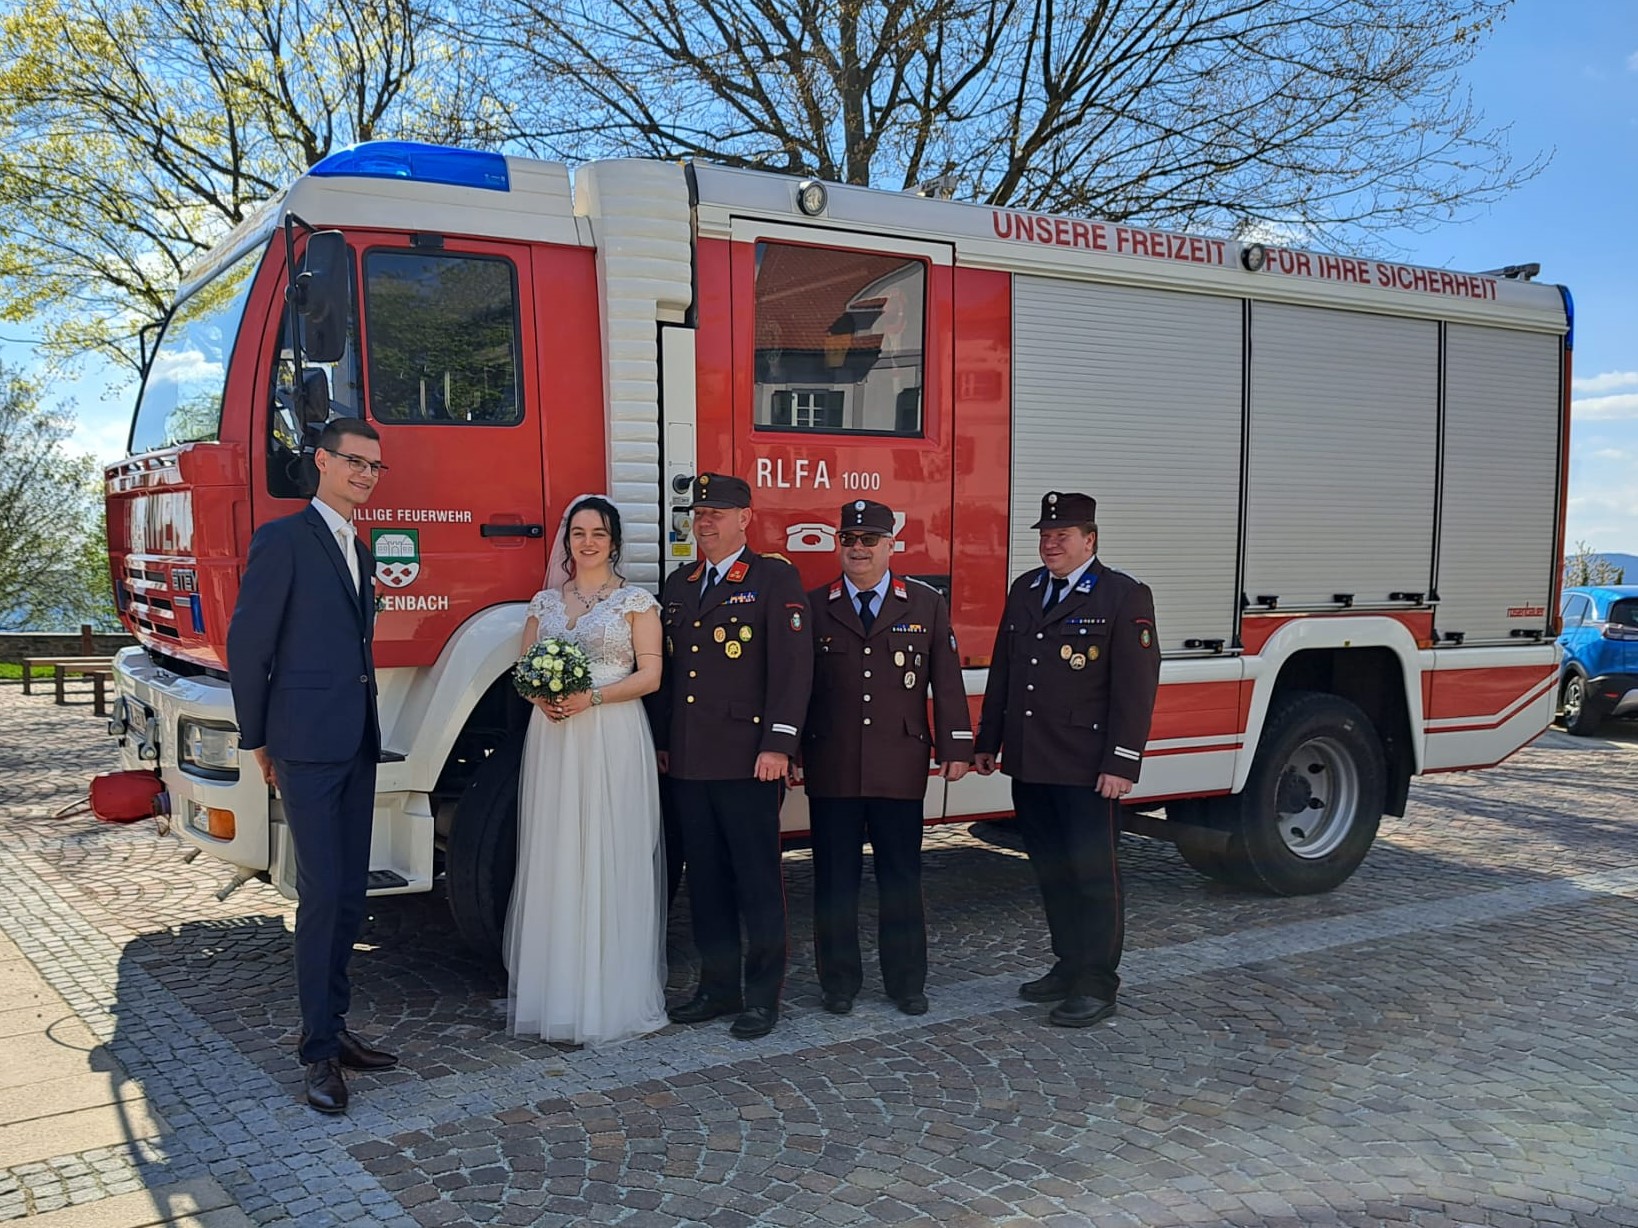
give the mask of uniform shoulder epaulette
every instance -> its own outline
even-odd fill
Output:
[[[913,585],[928,589],[936,594],[943,596],[939,589],[923,580],[911,576],[907,576],[902,578],[906,585]]]
[[[1144,582],[1139,578],[1124,570],[1105,565],[1104,570],[1105,574],[1111,576],[1116,577],[1134,584],[1143,584]]]
[[[757,557],[782,563],[788,566],[794,567],[795,566],[787,556],[779,552],[759,552]]]

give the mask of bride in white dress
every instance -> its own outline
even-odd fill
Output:
[[[659,688],[662,633],[655,600],[645,590],[626,586],[614,567],[620,555],[619,512],[602,496],[583,496],[570,503],[544,588],[529,604],[522,649],[550,636],[574,640],[590,659],[594,689],[557,700],[536,700],[527,733],[520,776],[517,873],[506,920],[504,949],[509,972],[508,1025],[510,1033],[591,1046],[618,1042],[665,1027],[664,854],[654,748],[641,697]]]

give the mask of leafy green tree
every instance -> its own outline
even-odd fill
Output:
[[[92,458],[72,456],[61,447],[71,432],[69,424],[40,407],[38,386],[0,363],[0,526],[0,630],[50,630],[76,627],[86,621],[105,628],[115,623],[100,499],[101,481]]]
[[[492,0],[482,34],[509,69],[522,141],[570,159],[619,151],[666,158],[687,157],[905,190],[937,180],[936,191],[986,203],[1229,232],[1271,224],[1348,247],[1381,230],[1443,221],[1488,203],[1540,167],[1511,161],[1503,130],[1487,127],[1458,78],[1509,0],[703,0]]]
[[[136,370],[139,329],[164,315],[182,270],[309,166],[339,147],[378,137],[485,142],[494,110],[467,48],[448,37],[429,0],[341,0],[323,5],[300,0],[0,0],[0,319],[43,323],[49,352],[59,356],[93,351]]]

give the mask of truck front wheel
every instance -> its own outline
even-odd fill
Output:
[[[520,730],[495,749],[476,770],[460,798],[446,843],[445,860],[448,903],[458,933],[473,949],[497,959],[501,958],[505,918],[516,868],[519,772],[525,736]]]
[[[1270,713],[1239,805],[1227,859],[1236,877],[1276,895],[1314,894],[1331,890],[1346,880],[1363,860],[1375,838],[1385,805],[1387,773],[1380,738],[1362,709],[1338,696],[1315,692],[1292,692],[1277,700]]]

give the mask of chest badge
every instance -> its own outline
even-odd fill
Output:
[[[748,642],[753,638],[753,631],[750,626],[744,625],[739,628],[738,636],[741,641]]]
[[[713,631],[713,639],[720,644],[724,642],[727,634],[725,628],[718,626]]]
[[[730,659],[738,659],[742,654],[742,647],[739,641],[735,640],[730,640],[724,646],[725,655]]]
[[[1068,661],[1074,654],[1074,650],[1072,646],[1066,643],[1060,648],[1060,655],[1062,659]]]
[[[1084,669],[1087,663],[1087,658],[1084,654],[1075,653],[1069,659],[1070,668],[1077,671]]]
[[[1098,659],[1100,655],[1100,648],[1096,645],[1088,645],[1085,655],[1088,661],[1094,661]]]
[[[894,656],[894,662],[896,666],[903,667],[906,662],[905,654],[901,651],[895,651]]]
[[[916,675],[914,671],[908,671],[904,676],[903,684],[906,689],[913,689],[916,684]]]

